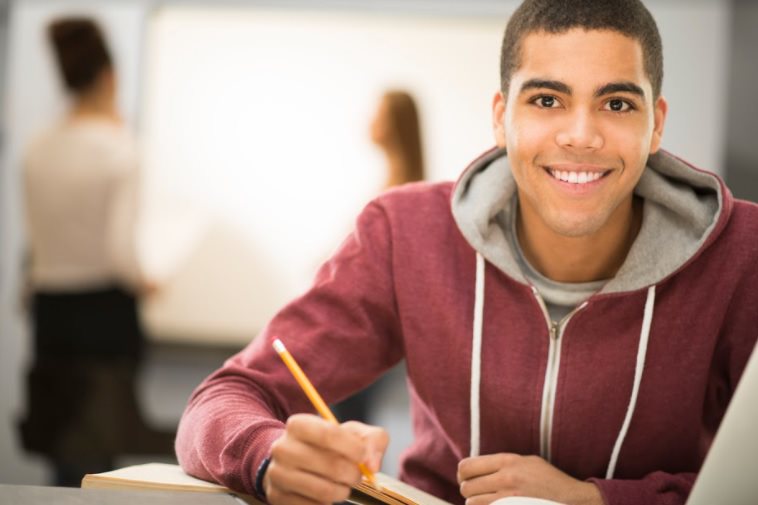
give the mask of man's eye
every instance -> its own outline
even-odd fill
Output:
[[[606,104],[605,109],[615,112],[625,112],[635,109],[630,103],[625,100],[619,99],[610,99]]]
[[[556,97],[549,95],[543,95],[537,97],[532,100],[532,103],[542,108],[557,108],[560,104]]]

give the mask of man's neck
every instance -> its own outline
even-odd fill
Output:
[[[519,240],[524,255],[531,265],[544,276],[554,281],[572,283],[588,282],[609,279],[614,276],[623,263],[639,231],[642,221],[642,200],[634,198],[623,204],[612,217],[610,222],[593,234],[579,237],[570,237],[557,234],[545,226],[538,217],[520,209],[516,226]]]

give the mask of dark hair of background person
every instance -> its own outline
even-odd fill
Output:
[[[552,34],[560,34],[575,28],[581,28],[587,30],[613,30],[637,40],[642,45],[645,71],[652,85],[654,99],[660,96],[663,77],[662,41],[654,18],[640,0],[525,0],[513,14],[506,27],[501,50],[501,92],[506,93],[510,84],[511,75],[520,65],[520,57],[521,45],[525,37],[531,33],[543,31]]]
[[[389,128],[388,148],[395,149],[404,161],[404,170],[402,174],[396,174],[399,180],[392,181],[396,184],[419,181],[424,180],[424,170],[419,119],[418,111],[413,97],[408,92],[397,90],[390,90],[383,95],[387,105]]]
[[[71,17],[56,20],[50,23],[47,31],[49,40],[52,46],[65,87],[68,92],[77,95],[85,93],[92,88],[103,70],[111,69],[113,65],[111,56],[100,28],[92,19],[81,17]]]

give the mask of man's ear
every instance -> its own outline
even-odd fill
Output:
[[[668,110],[668,106],[667,102],[663,96],[659,96],[654,105],[654,126],[650,148],[650,154],[654,154],[660,149],[665,122]]]
[[[506,99],[502,92],[498,91],[493,97],[492,110],[492,123],[494,135],[497,146],[502,148],[506,146],[506,138],[504,121],[505,117]]]

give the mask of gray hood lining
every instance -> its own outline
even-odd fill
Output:
[[[714,174],[698,171],[665,151],[652,154],[634,192],[644,200],[642,227],[624,262],[614,278],[603,287],[600,293],[614,293],[638,290],[658,283],[678,270],[700,250],[719,222],[724,206],[724,197],[721,184]],[[511,227],[506,226],[510,201],[517,196],[517,189],[504,150],[493,150],[474,162],[463,174],[455,187],[452,198],[452,213],[461,232],[472,247],[483,255],[487,260],[516,281],[527,284],[505,235]]]

